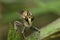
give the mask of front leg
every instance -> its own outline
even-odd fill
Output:
[[[24,33],[25,32],[25,28],[27,27],[24,27],[22,31],[22,34],[24,38],[24,40],[27,40]]]
[[[22,25],[22,23],[18,21],[15,21],[14,24],[14,29],[17,30],[17,27]]]
[[[14,26],[15,34],[17,30],[18,32],[18,26],[23,26],[23,24],[21,22],[17,21],[14,22]],[[25,40],[26,40],[25,33],[24,35],[25,27],[23,27],[22,34]]]
[[[17,24],[19,24],[18,20],[17,22],[16,20],[14,23],[14,40],[16,38],[17,26]]]
[[[16,37],[16,33],[19,31],[20,32],[18,28],[18,24],[20,26],[23,24],[21,22],[17,21],[15,21],[14,24],[14,39]]]

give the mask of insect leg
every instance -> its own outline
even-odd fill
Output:
[[[40,32],[40,31],[37,27],[31,26],[30,29],[32,29],[38,32]]]
[[[40,31],[37,27],[31,26],[30,29],[32,29],[36,31],[37,31],[36,38],[38,40],[40,40]]]
[[[22,34],[25,40],[26,40],[25,33],[24,35],[25,30],[25,26],[22,31]]]

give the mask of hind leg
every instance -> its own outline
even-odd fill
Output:
[[[40,31],[37,27],[31,26],[30,29],[32,29],[38,32],[39,34],[40,32]]]
[[[36,40],[40,40],[40,31],[37,27],[31,26],[30,29],[32,29],[36,31],[37,31],[36,36]]]

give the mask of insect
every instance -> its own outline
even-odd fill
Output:
[[[19,12],[20,18],[21,21],[15,21],[14,24],[14,29],[18,31],[17,29],[17,25],[22,25],[23,27],[21,34],[22,33],[24,37],[25,40],[26,38],[24,34],[24,32],[26,28],[30,28],[31,30],[31,28],[38,32],[40,32],[39,29],[33,26],[32,27],[32,22],[34,19],[34,17],[31,12],[27,10],[22,10],[24,11]]]

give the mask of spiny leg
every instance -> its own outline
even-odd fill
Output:
[[[37,27],[31,26],[30,29],[32,29],[38,32],[39,34],[40,32],[40,31]]]
[[[40,40],[40,31],[37,27],[31,26],[30,29],[32,29],[38,32],[36,35],[38,36],[36,36],[37,38],[35,39]]]
[[[22,34],[25,40],[27,40],[24,33],[25,31],[25,26],[22,31]]]
[[[17,29],[18,25],[22,25],[22,23],[18,21],[15,21],[14,24],[14,39],[16,36],[16,32],[18,31],[18,27]]]
[[[17,25],[15,21],[14,23],[14,38],[15,40],[17,30],[17,26],[15,25]]]

